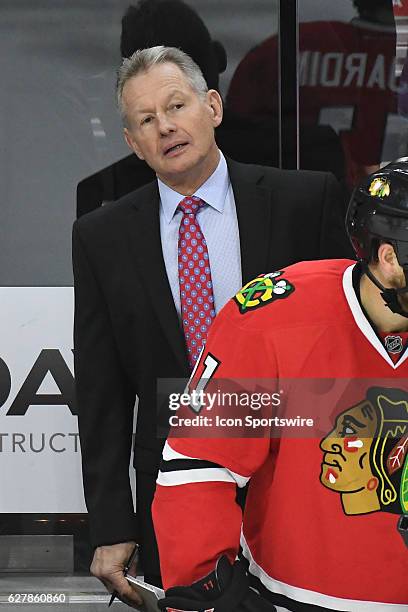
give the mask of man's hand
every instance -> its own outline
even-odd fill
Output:
[[[135,542],[127,542],[106,546],[100,546],[95,551],[92,563],[90,568],[91,574],[98,578],[105,586],[110,593],[117,591],[119,600],[120,599],[131,607],[136,608],[144,603],[136,588],[131,586],[123,575],[124,568],[135,546]]]

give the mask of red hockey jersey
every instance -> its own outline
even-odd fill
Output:
[[[396,36],[394,27],[371,23],[356,19],[349,23],[334,21],[321,21],[301,23],[299,27],[299,107],[300,123],[307,125],[330,125],[339,133],[344,151],[349,182],[352,186],[367,173],[366,169],[377,165],[385,159],[382,154],[385,137],[397,112],[398,81],[396,67]],[[241,61],[232,79],[227,97],[227,105],[239,114],[259,117],[276,116],[278,112],[277,84],[278,80],[278,40],[276,36],[268,39],[255,48]]]
[[[300,381],[305,385],[286,397],[284,412],[297,412],[304,398],[316,397],[316,428],[313,435],[266,437],[180,438],[170,437],[165,447],[153,508],[153,514],[165,587],[189,584],[213,570],[216,560],[225,552],[233,560],[240,544],[251,574],[268,590],[292,601],[335,610],[362,612],[408,611],[408,553],[396,529],[398,515],[408,510],[408,351],[395,364],[365,317],[352,285],[354,262],[340,260],[299,263],[274,274],[261,275],[243,288],[215,319],[205,350],[191,379],[197,383],[205,369],[212,382],[223,379],[277,379],[285,389],[285,380]],[[235,500],[236,488],[250,481],[243,519]]]
[[[407,0],[393,0],[393,8],[394,14],[397,20],[400,18],[403,18],[407,16],[408,12],[408,4]]]

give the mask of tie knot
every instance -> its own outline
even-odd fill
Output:
[[[189,214],[196,215],[199,209],[206,203],[197,196],[187,196],[179,203],[178,208],[185,214]]]

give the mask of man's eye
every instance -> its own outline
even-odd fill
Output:
[[[180,103],[182,102],[174,104],[171,107],[171,109],[180,110],[184,105],[184,103]]]
[[[142,119],[141,124],[141,125],[145,125],[151,122],[152,121],[152,117],[146,117]]]

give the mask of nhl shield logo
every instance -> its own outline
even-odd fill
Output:
[[[402,336],[394,335],[389,335],[384,338],[385,347],[388,352],[392,354],[398,354],[402,352],[403,348],[403,341],[401,337]]]

